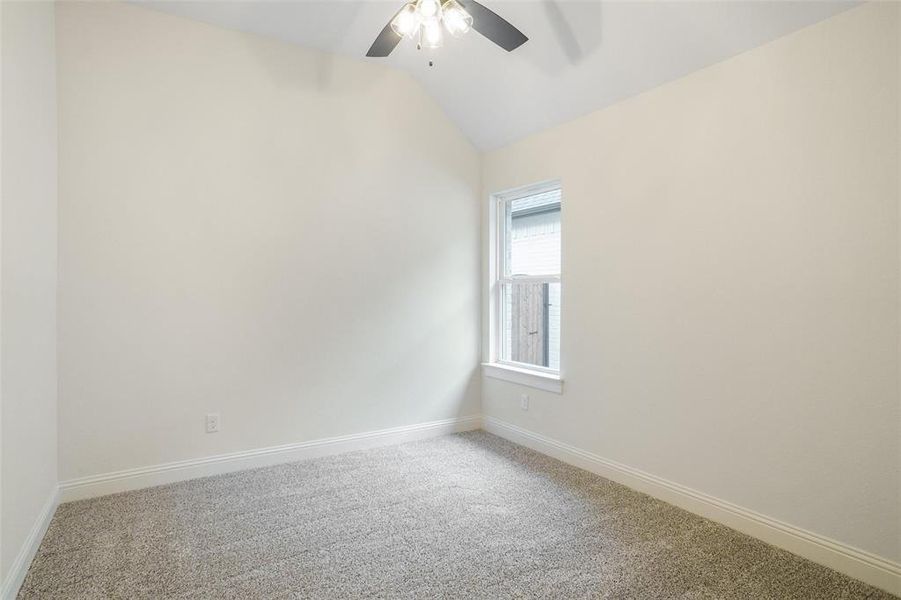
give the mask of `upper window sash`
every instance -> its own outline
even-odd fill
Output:
[[[507,239],[508,234],[512,229],[512,216],[508,208],[514,201],[554,192],[561,193],[561,183],[557,180],[538,183],[493,195],[496,202],[496,261],[495,280],[499,283],[529,282],[536,283],[559,283],[561,279],[560,271],[537,274],[511,274],[512,252],[512,240]],[[562,203],[558,201],[529,208],[521,211],[521,216],[526,217],[560,210]]]

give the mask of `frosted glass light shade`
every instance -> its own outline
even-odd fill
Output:
[[[423,20],[430,19],[434,17],[438,17],[441,7],[439,0],[418,0],[417,6],[417,10],[420,16]]]
[[[390,24],[392,30],[400,36],[414,39],[419,31],[420,25],[420,17],[413,3],[407,3],[401,10],[392,20]]]
[[[440,22],[437,18],[423,20],[422,24],[421,43],[423,47],[432,48],[437,48],[442,46],[443,42],[443,34]]]
[[[446,29],[452,35],[456,37],[463,35],[469,32],[472,26],[473,20],[472,16],[455,0],[447,0],[442,7],[442,19]]]

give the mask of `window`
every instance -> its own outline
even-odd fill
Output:
[[[561,188],[559,183],[549,183],[494,195],[496,214],[496,229],[494,237],[495,275],[492,287],[492,350],[491,365],[497,367],[507,366],[522,373],[532,372],[545,375],[545,379],[559,380],[561,319]],[[487,374],[497,375],[497,369]]]

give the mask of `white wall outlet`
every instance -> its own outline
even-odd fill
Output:
[[[530,399],[528,394],[522,394],[520,397],[520,405],[522,410],[527,411],[529,408],[529,403]]]
[[[214,433],[219,431],[220,424],[220,420],[219,413],[211,413],[206,415],[206,433]]]

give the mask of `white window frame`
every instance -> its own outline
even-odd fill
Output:
[[[558,275],[542,276],[506,276],[506,207],[511,201],[555,190],[561,190],[561,220],[563,208],[562,186],[560,180],[552,180],[491,194],[489,202],[489,340],[488,355],[483,365],[483,373],[487,376],[556,393],[562,393],[562,377],[563,365],[562,346],[561,344],[560,370],[500,359],[500,350],[502,339],[502,324],[501,290],[503,285],[515,282],[561,283],[561,319],[563,302],[562,269],[562,246],[561,251],[561,271]]]

